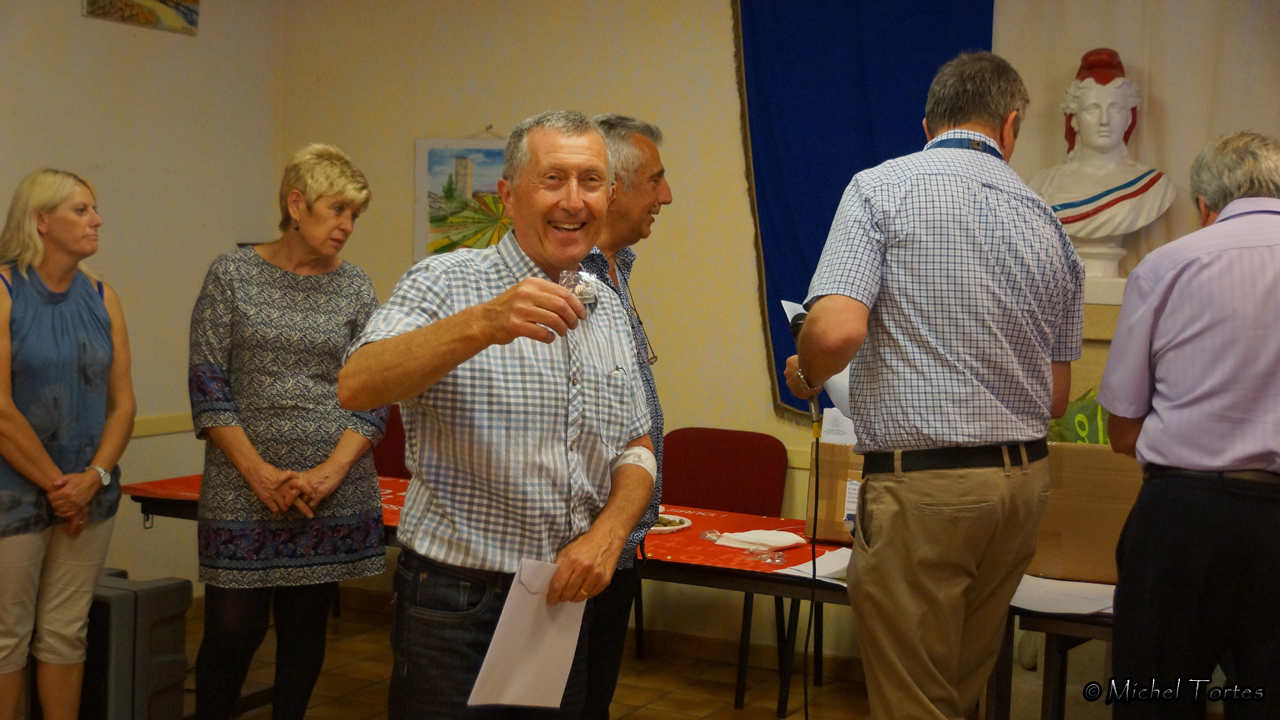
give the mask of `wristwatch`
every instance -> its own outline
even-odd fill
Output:
[[[106,470],[98,466],[90,464],[86,469],[96,471],[100,477],[102,487],[103,486],[108,486],[111,481],[111,474]]]

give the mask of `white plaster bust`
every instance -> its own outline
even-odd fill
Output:
[[[1041,171],[1028,184],[1052,206],[1085,263],[1088,276],[1118,277],[1118,261],[1127,254],[1122,244],[1123,237],[1151,223],[1167,210],[1177,193],[1172,182],[1159,171],[1138,163],[1126,146],[1135,126],[1139,101],[1137,86],[1126,77],[1117,52],[1098,48],[1084,55],[1076,81],[1066,90],[1060,107],[1066,117],[1066,136],[1069,151],[1064,162]]]

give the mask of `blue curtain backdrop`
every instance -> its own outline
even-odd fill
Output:
[[[755,197],[764,270],[766,312],[780,400],[798,410],[807,409],[785,389],[784,361],[796,351],[780,301],[803,302],[842,193],[855,173],[922,148],[925,141],[921,124],[928,87],[938,67],[962,51],[991,50],[994,0],[739,0],[742,58]]]

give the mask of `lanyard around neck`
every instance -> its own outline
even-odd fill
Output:
[[[990,155],[1002,161],[1004,160],[1002,153],[988,144],[976,138],[967,138],[955,137],[935,141],[929,145],[928,149],[947,148],[954,148],[976,150]]]

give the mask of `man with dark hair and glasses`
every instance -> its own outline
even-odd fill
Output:
[[[672,203],[672,195],[658,149],[663,134],[656,126],[627,116],[604,114],[593,119],[604,135],[614,170],[614,196],[608,208],[604,230],[595,247],[582,262],[582,269],[596,275],[616,293],[629,313],[638,363],[651,418],[650,436],[659,466],[650,505],[624,546],[610,585],[589,601],[587,609],[591,630],[588,642],[589,674],[583,720],[607,720],[622,658],[632,601],[640,581],[636,562],[638,546],[657,519],[662,486],[663,416],[651,367],[657,360],[630,291],[629,280],[635,255],[631,247],[649,236],[662,206]]]

